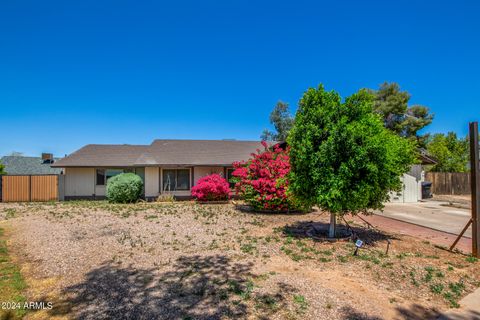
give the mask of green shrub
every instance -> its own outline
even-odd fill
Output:
[[[142,193],[143,186],[143,182],[141,178],[137,175],[133,173],[123,173],[108,179],[106,190],[106,195],[109,202],[118,203],[131,203],[137,201],[140,197]]]

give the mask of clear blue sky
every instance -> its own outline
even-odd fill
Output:
[[[32,156],[44,151],[60,155],[71,152],[88,143],[116,143],[149,144],[154,138],[255,139],[268,124],[268,115],[278,99],[289,102],[294,109],[306,88],[322,83],[346,96],[363,87],[375,88],[384,81],[395,81],[412,94],[411,102],[429,106],[435,114],[435,120],[426,130],[432,132],[455,131],[462,135],[466,134],[469,121],[480,119],[480,1],[295,1],[72,1],[0,1],[0,99],[1,123],[0,156],[16,150]]]

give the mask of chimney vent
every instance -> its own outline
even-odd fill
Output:
[[[49,153],[42,153],[42,159],[43,163],[53,163],[53,154]]]

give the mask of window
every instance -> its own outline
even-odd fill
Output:
[[[125,172],[124,171],[123,169],[106,169],[105,172],[105,177],[106,177],[105,181],[108,182],[108,179],[114,176]]]
[[[163,191],[173,191],[190,190],[190,169],[164,169],[163,172]]]
[[[233,189],[235,187],[235,183],[233,182],[231,182],[231,180],[233,177],[232,173],[233,173],[235,169],[233,168],[227,168],[226,173],[227,171],[227,176],[226,178],[229,183],[231,189]]]
[[[105,185],[105,170],[103,169],[97,169],[96,172],[96,185],[101,186]]]
[[[145,173],[144,172],[144,168],[126,168],[124,169],[96,169],[96,185],[99,186],[103,186],[107,184],[108,179],[116,175],[123,173],[134,173],[140,176],[144,182]]]

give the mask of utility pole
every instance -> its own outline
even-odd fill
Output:
[[[471,191],[472,225],[472,255],[478,258],[480,257],[480,171],[479,150],[478,127],[478,122],[472,122],[469,124],[470,146]]]

